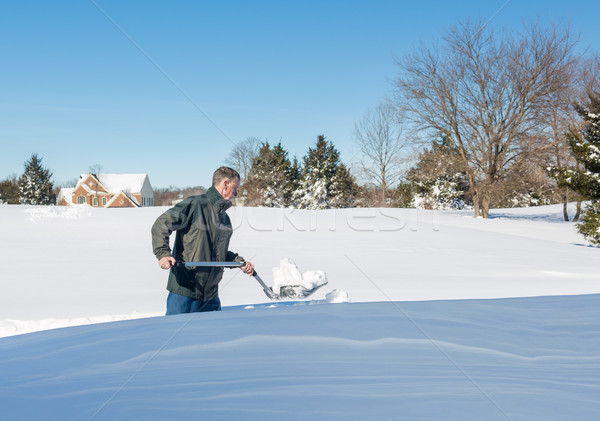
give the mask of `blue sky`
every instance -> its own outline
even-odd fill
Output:
[[[234,143],[251,136],[282,143],[292,156],[302,157],[322,133],[341,151],[343,161],[350,162],[357,150],[352,138],[354,125],[368,109],[392,94],[397,70],[393,59],[411,51],[421,42],[429,43],[461,20],[490,19],[493,26],[518,29],[522,23],[532,21],[570,23],[573,32],[580,34],[580,46],[598,49],[600,4],[596,1],[428,1],[170,1],[25,1],[0,3],[0,179],[23,173],[23,164],[33,152],[42,156],[44,165],[52,171],[55,184],[72,180],[95,164],[101,164],[105,173],[148,173],[154,187],[209,185],[213,170],[224,162]]]

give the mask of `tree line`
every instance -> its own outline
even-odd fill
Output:
[[[227,164],[235,168],[242,168],[243,183],[240,187],[238,200],[247,206],[292,207],[303,209],[317,209],[338,208],[355,206],[355,202],[358,196],[358,187],[354,178],[341,160],[340,153],[331,142],[323,135],[317,137],[315,145],[309,148],[301,163],[295,158],[291,160],[281,142],[271,146],[268,141],[258,143],[256,138],[250,138],[238,144],[228,157]],[[244,149],[243,155],[237,152]]]
[[[391,97],[367,112],[355,125],[354,140],[359,150],[352,168],[345,167],[332,143],[320,136],[301,162],[290,160],[281,142],[274,146],[253,137],[238,143],[226,162],[241,171],[246,180],[242,189],[244,203],[253,206],[290,206],[313,209],[353,206],[392,206],[434,209],[472,208],[474,216],[486,218],[493,207],[516,207],[563,203],[565,221],[570,219],[567,203],[575,200],[578,205],[574,220],[582,219],[580,226],[598,218],[597,190],[599,146],[594,144],[594,124],[600,92],[600,58],[577,53],[577,38],[567,26],[526,24],[521,31],[496,30],[483,22],[459,24],[445,33],[434,46],[422,46],[397,59],[398,73]],[[582,211],[581,202],[591,199],[591,205]]]

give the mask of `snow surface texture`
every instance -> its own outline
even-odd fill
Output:
[[[438,212],[409,209],[353,209],[317,211],[265,208],[232,208],[228,211],[234,227],[231,249],[253,262],[259,273],[268,273],[268,269],[279,266],[282,258],[290,255],[301,268],[325,270],[330,281],[309,298],[323,302],[333,290],[344,291],[354,302],[431,300],[436,299],[485,298],[600,293],[599,256],[600,249],[586,246],[572,223],[563,223],[561,205],[535,208],[492,210],[490,219],[474,219],[471,211]],[[150,226],[167,207],[152,207],[133,209],[93,209],[86,206],[56,207],[0,205],[0,252],[7,264],[0,265],[0,337],[59,326],[165,314],[167,272],[160,269],[151,251]],[[237,269],[226,270],[219,289],[223,306],[251,305],[269,302],[257,282]],[[263,280],[271,286],[273,281],[264,275]]]
[[[95,324],[17,335],[37,329],[164,314],[166,272],[159,269],[150,249],[149,227],[165,208],[64,210],[56,208],[0,205],[0,250],[8,264],[0,266],[0,328],[7,337],[0,339],[0,418],[8,420],[126,420],[219,419],[428,420],[595,421],[600,419],[600,316],[599,248],[586,246],[571,224],[562,222],[560,206],[494,211],[490,220],[473,219],[470,212],[433,212],[398,209],[355,209],[328,211],[236,208],[230,209],[235,231],[231,247],[260,268],[281,266],[281,256],[293,256],[301,267],[324,268],[329,276],[329,290],[319,289],[312,301],[271,303],[265,298],[259,285],[236,269],[226,271],[220,290],[224,311]],[[463,298],[530,297],[540,294],[554,297],[459,300]]]
[[[0,339],[0,406],[3,420],[171,420],[175,419],[326,420],[372,420],[541,421],[558,420],[597,421],[600,413],[600,295],[485,300],[294,305],[248,309],[233,306],[216,313],[200,313],[76,327]]]
[[[324,285],[328,283],[325,272],[320,270],[313,270],[307,271],[302,274],[295,263],[291,258],[285,258],[280,261],[279,267],[273,267],[273,290],[276,294],[280,294],[280,288],[286,286],[301,286],[307,290],[311,290]]]
[[[33,207],[25,210],[26,214],[28,214],[30,221],[37,222],[43,221],[47,219],[56,218],[77,219],[91,217],[92,215],[92,208],[87,206],[67,206],[63,207],[49,206]]]

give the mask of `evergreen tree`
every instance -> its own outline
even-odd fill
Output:
[[[293,205],[299,208],[308,209],[315,209],[338,208],[351,206],[356,192],[356,183],[347,169],[340,161],[340,154],[331,142],[326,141],[324,136],[320,134],[314,148],[310,148],[304,159],[304,164],[301,179],[292,197]]]
[[[567,135],[571,149],[576,160],[580,164],[579,168],[555,167],[549,169],[551,175],[557,179],[560,186],[569,187],[591,202],[586,208],[577,226],[578,231],[582,234],[593,244],[600,245],[600,94],[590,95],[590,103],[585,107],[576,104],[576,111],[585,123],[580,130],[571,130]]]
[[[19,204],[19,188],[17,184],[16,176],[11,177],[13,178],[9,178],[0,182],[0,204]]]
[[[19,199],[21,204],[46,205],[55,204],[56,198],[53,192],[53,184],[51,180],[52,174],[50,171],[42,166],[42,159],[37,156],[37,154],[32,154],[31,158],[25,163],[25,171],[18,181],[19,195]]]
[[[286,194],[285,196],[286,206],[289,206],[293,204],[293,200],[294,194],[298,189],[300,185],[300,181],[302,176],[302,167],[295,156],[289,168],[288,181],[288,187],[285,192]]]
[[[253,161],[245,187],[250,205],[270,207],[282,207],[287,205],[291,194],[292,185],[290,182],[290,176],[292,172],[292,166],[287,156],[287,152],[280,143],[271,148],[268,142],[264,142],[261,146],[257,155]]]
[[[431,147],[420,154],[417,165],[410,170],[407,177],[410,184],[409,189],[412,195],[411,206],[419,208],[432,209],[452,209],[463,208],[469,200],[467,194],[469,187],[466,172],[459,156],[459,151],[447,137],[443,137],[438,141],[433,141]],[[409,186],[402,186],[403,190]]]
[[[347,168],[342,162],[337,167],[330,186],[330,207],[335,208],[344,208],[353,207],[355,204],[355,200],[358,194],[358,187],[354,179]]]

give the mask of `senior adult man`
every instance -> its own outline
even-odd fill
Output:
[[[241,177],[238,172],[228,167],[220,167],[213,174],[212,186],[204,194],[188,197],[161,215],[151,227],[153,251],[159,261],[159,267],[170,270],[167,285],[168,294],[167,301],[167,315],[193,312],[216,311],[222,309],[218,293],[218,286],[223,274],[223,267],[200,267],[190,268],[177,264],[178,261],[231,261],[246,262],[240,269],[247,274],[253,275],[254,265],[228,249],[231,236],[233,232],[231,223],[226,211],[232,204],[230,199],[236,197]],[[169,239],[172,232],[176,232],[174,247],[170,248]]]

